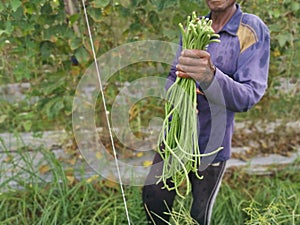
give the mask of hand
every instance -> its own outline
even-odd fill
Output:
[[[199,50],[195,50],[182,50],[181,55],[178,60],[178,64],[176,66],[177,72],[176,70],[176,75],[183,78],[191,78],[198,82],[203,83],[208,86],[212,81],[215,73],[215,68],[211,61],[210,56],[210,55],[207,51]]]

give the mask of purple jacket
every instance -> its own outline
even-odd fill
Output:
[[[209,163],[213,163],[229,159],[231,155],[231,142],[234,124],[234,116],[235,112],[244,112],[248,110],[260,100],[264,94],[267,87],[267,82],[269,65],[270,45],[270,35],[267,26],[263,23],[261,19],[254,15],[248,14],[242,12],[239,5],[237,5],[237,10],[233,16],[227,23],[219,33],[220,37],[221,43],[211,43],[208,47],[207,51],[211,54],[211,58],[216,68],[216,72],[213,82],[203,91],[205,95],[198,95],[199,146],[201,153],[208,153],[222,146],[223,150],[212,156],[202,158]],[[181,51],[180,46],[175,60],[168,76],[167,89],[175,81],[176,77],[175,73],[176,69],[177,59]]]

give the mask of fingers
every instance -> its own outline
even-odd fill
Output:
[[[205,59],[204,61],[200,61],[195,65],[182,64],[180,63],[176,65],[176,70],[179,71],[184,72],[188,74],[199,73],[205,72],[205,68],[207,64],[207,62]],[[200,60],[199,58],[198,60]]]
[[[179,70],[177,70],[176,73],[177,76],[183,78],[192,78],[189,74]]]
[[[176,66],[176,75],[182,78],[192,78],[197,81],[199,82],[209,80],[211,80],[212,76],[210,68],[210,55],[208,52],[201,50],[192,49],[182,50],[181,54],[178,59],[178,63]]]
[[[194,66],[196,67],[202,64],[206,64],[210,59],[210,55],[208,52],[200,50],[183,50],[181,54],[178,59],[178,63],[179,65]]]
[[[182,65],[195,66],[199,65],[199,60],[203,60],[199,58],[192,58],[180,56],[178,60],[178,65]]]
[[[198,87],[196,90],[197,95],[198,94],[205,95],[204,92],[202,92]]]
[[[181,71],[176,71],[176,76],[180,77],[180,78],[195,79],[193,80],[197,81],[197,74],[193,73],[188,73]]]
[[[195,49],[186,49],[181,52],[181,56],[183,57],[194,58],[198,59],[201,58],[210,58],[210,54],[207,51]]]
[[[183,50],[180,57],[178,59],[178,63],[176,66],[177,71],[180,71],[186,73],[186,74],[201,73],[205,72],[205,67],[207,66],[210,59],[210,55],[208,52],[200,50]]]

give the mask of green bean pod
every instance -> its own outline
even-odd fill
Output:
[[[198,144],[198,132],[197,128],[198,120],[196,111],[197,101],[196,85],[194,79],[189,79],[177,77],[175,82],[168,90],[166,94],[165,117],[161,131],[158,138],[158,146],[157,151],[161,156],[164,161],[162,174],[159,178],[157,182],[163,182],[165,188],[169,190],[175,190],[178,195],[183,198],[191,191],[191,186],[188,175],[190,172],[194,172],[199,180],[204,178],[198,174],[198,168],[201,163],[201,157],[217,154],[223,148],[221,147],[209,153],[204,154],[200,152]],[[205,50],[210,43],[215,42],[220,42],[219,38],[219,34],[215,34],[212,28],[212,20],[203,17],[199,19],[194,11],[192,15],[187,17],[186,29],[180,22],[179,26],[182,37],[182,49],[196,49]],[[186,181],[186,191],[184,194],[180,193],[179,187]],[[171,187],[167,182],[170,178],[172,182]]]

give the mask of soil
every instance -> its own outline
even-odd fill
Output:
[[[299,148],[300,144],[300,129],[299,122],[292,122],[286,123],[277,121],[263,126],[261,125],[267,123],[249,123],[242,126],[236,128],[233,136],[232,145],[234,147],[244,147],[248,150],[241,152],[235,152],[232,154],[232,158],[238,158],[236,159],[246,160],[255,156],[260,155],[278,154],[284,156],[288,156]]]

